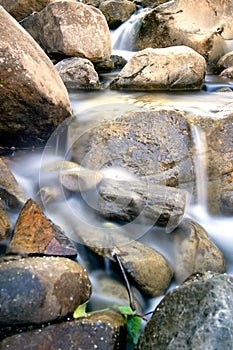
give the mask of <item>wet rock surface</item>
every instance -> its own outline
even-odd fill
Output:
[[[24,27],[44,49],[48,54],[53,55],[55,54],[67,56],[76,56],[89,59],[90,61],[95,62],[101,61],[109,58],[111,54],[111,41],[109,29],[105,18],[101,11],[93,7],[74,1],[57,1],[50,4],[37,14],[34,14],[32,18],[29,18],[22,23]]]
[[[56,64],[55,66],[59,73],[67,89],[100,89],[100,83],[98,75],[95,69],[93,64],[89,60],[77,57],[65,59]]]
[[[45,216],[37,203],[31,199],[29,199],[24,206],[19,216],[14,229],[13,237],[10,242],[10,245],[7,250],[8,253],[29,254],[38,254],[62,256],[77,257],[77,251],[71,242],[62,230],[62,229],[53,223]]]
[[[194,115],[189,115],[189,121],[199,127],[205,133],[206,145],[207,149],[203,149],[202,152],[203,160],[206,167],[208,178],[208,201],[211,212],[216,213],[229,214],[233,212],[232,197],[232,181],[233,163],[232,158],[233,144],[231,136],[233,130],[233,126],[232,122],[233,118],[232,109],[232,105],[230,104],[226,106],[226,110],[221,110],[216,113],[215,116],[207,118],[205,117]]]
[[[12,324],[39,323],[53,320],[66,315],[74,310],[78,305],[83,303],[89,299],[91,292],[91,284],[85,271],[78,263],[68,259],[59,257],[33,257],[5,262],[0,265],[0,283],[1,287],[0,292],[0,324]]]
[[[77,136],[75,127],[71,123],[70,137],[70,141],[72,145],[72,159],[87,168],[99,170],[102,168],[113,167],[119,167],[129,170],[130,173],[151,182],[163,184],[170,186],[176,187],[179,183],[191,181],[193,177],[192,149],[189,125],[186,121],[183,112],[171,110],[158,110],[160,111],[132,112],[116,119],[110,122],[104,122],[96,127],[91,128],[80,137]]]
[[[174,349],[201,350],[228,349],[232,348],[233,327],[232,318],[232,310],[233,280],[231,276],[224,274],[216,274],[206,273],[204,274],[198,274],[184,283],[178,288],[170,292],[162,301],[158,306],[143,332],[140,338],[137,348],[143,350],[148,349]]]
[[[108,179],[101,182],[99,189],[98,203],[98,207],[100,214],[109,219],[113,219],[128,222],[135,220],[144,224],[147,222],[152,225],[166,226],[167,229],[174,229],[182,220],[185,210],[188,196],[186,191],[169,187],[136,181],[132,183],[128,181],[121,181]]]
[[[206,63],[204,58],[196,52],[190,48],[185,46],[175,46],[167,48],[160,48],[156,49],[148,48],[139,52],[134,55],[120,72],[116,78],[111,82],[110,87],[114,89],[141,90],[199,90],[203,84],[206,68]]]
[[[151,297],[162,295],[169,285],[173,275],[173,271],[168,262],[162,255],[150,247],[135,240],[137,237],[127,237],[127,233],[123,234],[119,229],[111,229],[111,226],[105,230],[95,226],[95,230],[88,229],[88,227],[83,227],[79,226],[77,233],[78,236],[86,246],[87,246],[94,252],[100,256],[115,261],[114,255],[117,254],[123,267],[134,283],[141,291]]]
[[[1,120],[0,131],[2,136],[0,142],[1,146],[41,146],[47,141],[52,131],[63,121],[71,115],[71,107],[67,91],[58,73],[49,59],[32,38],[1,6],[0,9],[1,32],[0,47],[0,66],[1,78],[0,85],[1,89],[0,104],[0,110]]]
[[[104,312],[99,312],[88,317],[49,326],[41,329],[23,333],[6,338],[0,344],[0,349],[12,349],[24,350],[33,348],[35,350],[45,350],[49,349],[54,350],[60,349],[64,350],[68,350],[72,348],[76,348],[82,350],[98,349],[105,350],[121,350],[125,349],[126,343],[126,332],[125,321],[121,315],[112,311],[106,311]]]
[[[18,208],[22,207],[26,200],[23,192],[7,164],[0,157],[0,197],[3,202],[9,207],[14,208]]]
[[[10,236],[10,233],[11,225],[9,217],[5,209],[5,207],[2,201],[0,201],[0,241],[8,240]]]
[[[195,222],[186,218],[179,227],[175,229],[172,234],[174,241],[175,263],[175,277],[178,283],[182,282],[191,275],[197,272],[206,272],[210,271],[214,272],[223,273],[226,271],[226,265],[223,256],[221,252],[211,240],[204,228]]]

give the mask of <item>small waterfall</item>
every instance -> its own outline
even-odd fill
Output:
[[[132,51],[134,46],[134,39],[140,24],[142,18],[145,14],[148,9],[147,10],[140,8],[137,12],[132,15],[129,20],[125,22],[119,27],[114,31],[111,32],[113,50],[121,50]]]
[[[207,170],[207,145],[205,132],[199,127],[195,125],[191,125],[191,129],[194,145],[194,162],[196,177],[196,182],[197,202],[198,206],[202,208],[203,211],[207,213],[208,201],[208,194],[207,185],[208,181]]]

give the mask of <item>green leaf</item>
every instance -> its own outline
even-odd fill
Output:
[[[136,316],[128,316],[127,320],[127,324],[128,340],[134,344],[135,345],[137,344],[140,333],[141,327],[141,323],[142,321],[140,317]]]
[[[127,317],[129,315],[134,315],[135,313],[136,312],[132,310],[130,306],[118,306],[118,311],[123,315]]]
[[[125,317],[126,321],[127,333],[128,341],[134,344],[135,345],[137,344],[140,333],[142,320],[141,317],[136,316],[136,311],[134,311],[128,306],[118,306],[118,311]]]
[[[86,302],[82,304],[77,307],[74,312],[73,315],[74,318],[78,318],[85,317],[87,316],[86,309],[87,302]]]

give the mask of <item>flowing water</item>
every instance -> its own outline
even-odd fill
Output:
[[[175,93],[157,92],[128,92],[112,91],[108,88],[99,91],[79,92],[70,90],[70,98],[73,110],[79,122],[79,133],[76,137],[81,137],[88,130],[94,127],[96,123],[104,119],[111,119],[121,115],[128,111],[159,109],[160,108],[184,110],[189,113],[205,116],[213,115],[228,103],[232,102],[233,92],[221,92],[218,88],[227,87],[233,87],[232,82],[207,75],[204,87],[200,92],[179,92]],[[227,262],[227,273],[233,273],[233,256],[232,252],[233,242],[233,217],[225,217],[211,216],[208,212],[206,203],[207,199],[206,186],[207,177],[206,170],[206,144],[205,135],[198,127],[192,127],[192,134],[195,147],[195,157],[194,161],[197,177],[197,184],[198,202],[193,205],[192,196],[193,188],[187,188],[191,198],[187,206],[185,216],[193,218],[206,229],[213,240],[222,251]],[[9,165],[28,197],[39,200],[38,194],[43,186],[51,186],[54,181],[44,175],[43,168],[45,164],[60,159],[70,159],[70,146],[67,141],[67,125],[61,125],[52,135],[44,150],[15,153]],[[68,197],[63,193],[61,199],[44,206],[45,211],[49,218],[62,227],[68,236],[75,241],[79,241],[75,235],[75,227],[79,225],[89,226],[92,230],[96,227],[105,227],[106,222],[98,217],[95,208],[95,190],[90,197],[84,195]],[[170,254],[171,243],[168,235],[160,234],[153,235],[153,230],[134,226],[134,232],[139,232],[138,238],[146,242],[164,255],[171,262],[172,258]],[[104,172],[106,177],[116,177],[131,178],[132,174],[125,172],[121,169],[113,169]],[[123,43],[114,45],[116,50],[125,49]],[[106,81],[113,76],[105,74],[102,78]],[[125,56],[131,56],[132,52],[126,52]],[[122,29],[126,29],[120,27],[117,37]],[[126,22],[125,27],[130,24]]]

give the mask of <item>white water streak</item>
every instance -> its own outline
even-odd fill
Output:
[[[191,125],[191,129],[194,145],[194,162],[196,177],[197,202],[197,204],[203,208],[203,210],[207,211],[208,203],[208,185],[207,164],[208,160],[207,159],[207,145],[205,132],[199,127],[195,125]]]

